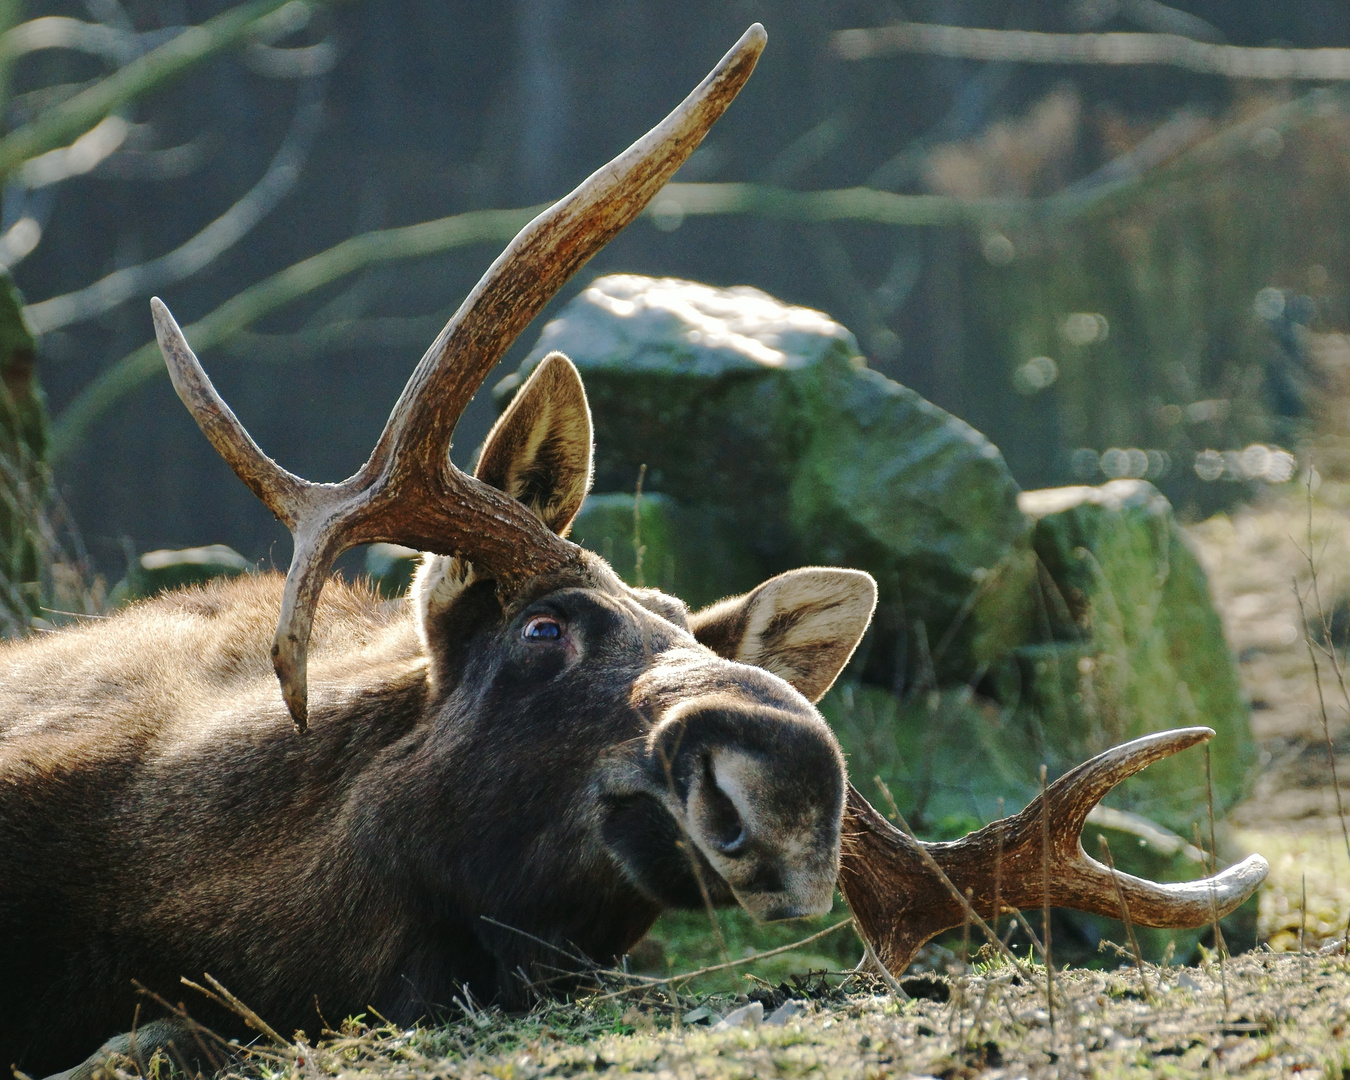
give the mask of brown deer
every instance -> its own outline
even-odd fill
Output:
[[[488,271],[415,370],[365,467],[340,485],[311,484],[283,470],[261,452],[214,390],[164,304],[152,302],[156,331],[176,388],[212,443],[296,537],[291,571],[173,593],[93,624],[5,646],[0,659],[0,1061],[35,1073],[69,1066],[133,1022],[139,1001],[133,982],[173,998],[180,978],[212,974],[281,1032],[374,1007],[399,1022],[433,1014],[461,988],[517,1006],[579,958],[612,963],[644,934],[662,908],[738,904],[763,920],[825,912],[838,881],[877,957],[898,973],[925,939],[962,921],[961,894],[979,909],[1049,902],[1117,915],[1124,894],[1135,922],[1196,926],[1237,905],[1259,884],[1265,865],[1255,858],[1204,882],[1168,887],[1117,875],[1084,856],[1077,838],[1088,809],[1124,776],[1211,733],[1198,727],[1139,740],[1071,771],[1021,814],[953,844],[921,845],[880,818],[848,782],[837,742],[814,707],[851,656],[870,619],[876,588],[867,574],[841,569],[797,569],[698,613],[659,591],[628,588],[601,559],[564,539],[591,481],[589,409],[575,368],[557,353],[539,366],[492,430],[469,477],[446,454],[456,419],[501,354],[568,277],[643,208],[697,144],[749,75],[766,39],[756,24],[671,116],[524,229]],[[367,588],[326,580],[335,557],[352,545],[380,540],[428,551],[407,601],[385,602]],[[136,1034],[114,1039],[70,1075],[88,1076],[107,1053],[196,1046],[179,1021],[144,1013]]]

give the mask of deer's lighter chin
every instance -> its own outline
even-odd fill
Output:
[[[737,899],[741,906],[759,922],[774,922],[827,914],[833,908],[834,892],[834,883],[832,879],[828,884],[823,884],[803,893],[777,893],[737,895]]]

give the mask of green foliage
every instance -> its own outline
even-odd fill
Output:
[[[758,923],[739,907],[720,910],[713,915],[706,911],[668,911],[661,916],[647,937],[635,949],[629,963],[633,970],[660,976],[676,975],[792,944],[848,918],[850,912],[837,893],[833,910],[825,916],[774,923]],[[802,975],[812,970],[845,971],[857,965],[863,950],[852,928],[843,928],[802,948],[675,984],[682,994],[746,991],[748,983],[757,978],[776,985],[794,974]]]
[[[41,522],[48,486],[46,459],[48,429],[45,402],[34,368],[35,342],[22,317],[22,297],[7,274],[0,276],[0,602],[10,621],[24,626],[28,618],[38,614],[43,545]]]

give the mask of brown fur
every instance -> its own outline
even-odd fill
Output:
[[[316,1027],[315,1001],[332,1021],[372,1006],[400,1023],[436,1013],[466,983],[477,997],[517,1005],[568,962],[559,949],[609,963],[632,946],[663,907],[739,902],[762,918],[781,918],[827,907],[838,867],[844,769],[836,740],[802,693],[824,692],[864,630],[871,603],[820,620],[831,571],[794,572],[700,620],[673,597],[626,587],[600,558],[586,553],[568,571],[503,590],[456,560],[430,558],[409,601],[385,602],[363,586],[327,584],[309,648],[310,734],[292,730],[267,655],[282,588],[277,575],[235,579],[141,603],[111,619],[0,647],[0,1062],[38,1072],[67,1066],[133,1022],[136,980],[174,1001],[184,997],[178,979],[211,973],[282,1031]],[[589,479],[589,419],[566,360],[529,392],[559,395],[547,403],[524,401],[485,448],[480,476],[500,486],[528,473],[533,501],[565,529]],[[700,624],[759,626],[768,610],[770,631],[700,640]],[[557,636],[527,637],[532,625],[556,626]],[[193,1004],[210,1021],[227,1028],[231,1019]],[[793,595],[811,609],[793,616]]]

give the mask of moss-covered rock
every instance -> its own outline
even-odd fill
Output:
[[[672,500],[687,517],[680,527],[687,548],[702,530],[722,545],[677,571],[689,599],[750,588],[765,576],[803,563],[843,563],[871,571],[882,590],[868,667],[874,677],[889,682],[922,679],[932,667],[943,677],[965,679],[1013,646],[1026,620],[1016,616],[1031,571],[1026,522],[1016,505],[1017,487],[996,448],[973,428],[864,365],[851,332],[821,313],[786,305],[755,289],[718,289],[689,282],[622,275],[598,279],[545,327],[536,349],[496,390],[503,404],[536,363],[554,348],[568,354],[583,373],[596,423],[598,492],[632,491],[645,463],[647,488]]]
[[[161,549],[145,553],[133,561],[126,576],[109,595],[113,605],[151,596],[188,585],[201,584],[216,578],[237,576],[253,570],[253,565],[243,556],[226,545],[217,544],[185,549]]]
[[[1052,767],[1070,765],[1110,746],[1153,731],[1193,724],[1210,725],[1218,734],[1210,745],[1216,814],[1221,814],[1241,796],[1254,754],[1247,704],[1202,570],[1163,495],[1145,481],[1119,480],[1097,487],[1074,487],[1022,493],[1019,504],[1035,523],[1031,540],[1042,570],[1037,601],[1040,645],[1019,647],[1015,663],[1002,671],[999,698],[1019,708],[1029,737]],[[1206,779],[1203,764],[1184,756],[1158,763],[1119,789],[1118,802],[1187,835],[1196,816],[1206,813]]]

